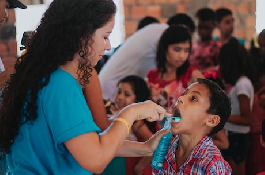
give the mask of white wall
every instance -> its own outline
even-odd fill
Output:
[[[264,23],[265,11],[264,9],[265,5],[265,0],[256,0],[256,33],[260,33],[264,28],[265,30],[265,21]]]

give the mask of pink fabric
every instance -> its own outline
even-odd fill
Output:
[[[160,79],[160,72],[157,70],[153,70],[149,71],[147,76],[149,85],[150,84],[155,85],[159,87],[160,93],[158,100],[158,104],[162,106],[168,110],[169,113],[170,111],[172,106],[176,101],[178,97],[182,94],[185,88],[187,88],[187,87],[192,75],[192,72],[196,69],[194,66],[190,66],[187,70],[187,72],[178,79],[180,80],[175,79],[170,81],[164,81]]]
[[[218,56],[221,45],[217,43],[217,42],[213,40],[208,40],[210,41],[202,42],[201,41],[195,42],[193,43],[192,50],[190,58],[190,63],[195,66],[200,70],[213,66],[217,64],[217,56]]]
[[[255,93],[253,106],[252,111],[252,116],[250,132],[252,133],[256,133],[261,134],[262,128],[261,130],[261,126],[263,118],[265,118],[265,110],[260,106],[258,97],[258,93],[262,91],[263,90],[265,90],[265,87],[264,87],[259,90],[259,91]]]
[[[255,133],[251,133],[250,136],[250,147],[248,155],[246,161],[246,175],[255,175],[260,172],[265,171],[265,149],[260,143],[260,137],[261,133],[259,134]]]

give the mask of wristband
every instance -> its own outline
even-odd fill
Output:
[[[129,135],[130,131],[130,126],[128,122],[126,122],[128,121],[122,118],[115,118],[114,121],[119,121],[123,123],[123,125],[124,123],[127,128],[127,132]]]

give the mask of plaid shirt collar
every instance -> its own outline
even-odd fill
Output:
[[[178,169],[177,169],[175,153],[176,153],[176,148],[178,147],[179,141],[179,137],[177,134],[174,139],[171,142],[170,147],[169,145],[170,150],[169,151],[168,150],[169,154],[167,154],[166,159],[164,162],[164,170],[168,168],[167,166],[171,166],[170,170],[175,171],[171,173],[177,173]],[[180,168],[180,170],[185,168],[187,164],[193,164],[193,162],[190,162],[196,160],[191,158],[197,158],[202,157],[200,158],[204,157],[204,155],[201,148],[203,148],[209,145],[210,138],[209,136],[205,136],[195,147],[192,151],[191,153],[185,162]]]

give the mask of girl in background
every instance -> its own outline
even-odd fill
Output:
[[[191,41],[191,36],[189,32],[188,28],[183,25],[179,25],[175,26],[170,26],[162,35],[159,41],[157,49],[156,58],[157,69],[149,71],[147,75],[148,81],[150,87],[151,99],[167,109],[171,113],[171,108],[183,91],[190,84],[197,78],[204,78],[201,72],[194,67],[190,66],[189,59],[188,59],[190,55],[192,46]],[[158,127],[161,128],[162,126]]]
[[[151,95],[151,99],[155,102],[164,107],[170,112],[172,106],[183,92],[184,89],[188,87],[196,78],[202,78],[204,77],[200,71],[189,63],[189,58],[191,51],[192,44],[191,43],[191,37],[188,29],[183,25],[176,26],[170,26],[162,35],[158,44],[157,53],[156,55],[157,69],[149,71],[147,76]],[[213,136],[213,140],[216,145],[219,149],[223,149],[227,148],[229,143],[224,131],[221,131]],[[161,129],[163,127],[164,121],[160,121],[162,122],[158,122],[157,129]]]
[[[149,90],[147,85],[145,81],[140,77],[135,75],[131,75],[125,77],[118,82],[118,87],[117,91],[115,95],[115,100],[114,105],[111,106],[110,110],[114,115],[109,119],[111,120],[115,117],[117,113],[125,107],[133,103],[137,102],[141,102],[145,101],[149,99]],[[107,168],[103,173],[104,175],[111,174],[124,174],[124,169],[123,171],[122,165],[124,165],[124,160],[126,163],[126,175],[141,175],[142,173],[151,175],[152,173],[150,165],[149,165],[151,161],[151,157],[147,157],[142,159],[138,158],[126,157],[125,159],[120,157],[115,157],[115,159],[109,164]],[[139,120],[132,125],[130,133],[127,135],[126,140],[135,141],[145,141],[149,139],[155,132],[155,122],[148,122],[145,120]]]
[[[184,89],[190,84],[197,78],[203,78],[202,73],[194,67],[190,66],[188,58],[189,58],[191,51],[191,37],[189,32],[187,28],[183,25],[176,26],[170,26],[162,35],[159,41],[157,51],[156,57],[157,69],[149,71],[147,75],[149,86],[150,84],[151,95],[151,99],[159,104],[160,104],[168,109],[168,111],[171,111],[171,105],[175,103],[176,99],[180,96]]]
[[[254,96],[254,89],[253,85],[255,81],[253,80],[254,74],[254,67],[250,56],[247,51],[235,38],[231,38],[228,43],[224,44],[221,49],[219,55],[220,73],[226,87],[226,90],[229,95],[231,99],[232,110],[228,121],[225,126],[226,131],[228,131],[229,147],[228,149],[223,151],[224,158],[228,161],[232,168],[234,175],[245,175],[245,162],[246,158],[249,148],[249,137],[251,117],[251,112],[253,104]]]

